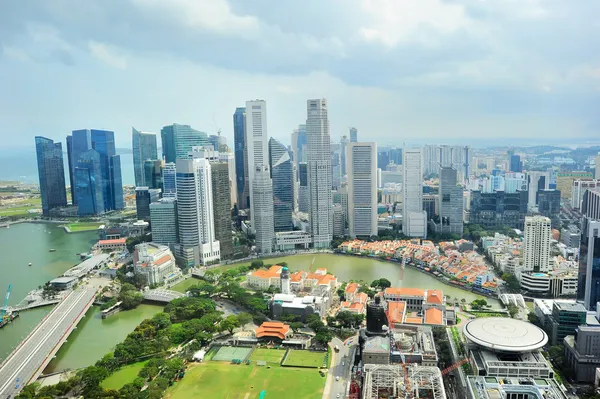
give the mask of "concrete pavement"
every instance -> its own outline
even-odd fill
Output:
[[[346,394],[350,383],[350,375],[352,363],[352,357],[354,349],[358,342],[358,338],[354,336],[343,342],[337,337],[331,341],[330,346],[332,349],[332,357],[331,366],[328,373],[325,388],[323,394],[323,399],[329,399],[346,398]],[[340,348],[339,352],[335,352],[333,349],[336,345]]]

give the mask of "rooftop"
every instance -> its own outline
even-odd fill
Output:
[[[385,289],[384,294],[387,295],[410,296],[415,296],[424,297],[425,293],[426,292],[422,289],[416,288],[402,288],[390,287]]]
[[[256,338],[267,337],[271,337],[278,338],[282,340],[285,339],[286,335],[289,333],[290,329],[289,325],[287,325],[281,322],[265,322],[256,329]]]
[[[559,310],[562,310],[574,312],[587,312],[587,310],[581,303],[577,303],[561,302],[555,301],[554,304]]]
[[[464,327],[464,335],[470,341],[476,344],[494,351],[507,352],[529,352],[542,347],[548,342],[548,336],[542,329],[530,323],[510,318],[490,317],[492,318],[479,318],[469,321]]]

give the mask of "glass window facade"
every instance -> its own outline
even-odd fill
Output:
[[[61,143],[55,143],[51,140],[37,135],[35,139],[41,200],[43,215],[48,217],[51,209],[58,207],[62,207],[67,205],[62,147]]]

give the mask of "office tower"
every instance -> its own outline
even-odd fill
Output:
[[[586,191],[591,190],[596,190],[600,189],[600,180],[577,180],[573,181],[571,199],[571,203],[573,208],[578,210],[581,209],[582,204],[584,195]]]
[[[91,148],[90,150],[78,154],[78,158],[74,166],[74,173],[75,197],[78,208],[78,216],[88,216],[100,214],[105,212],[104,192],[102,187],[103,178],[101,168],[100,154]]]
[[[358,140],[358,133],[356,128],[355,127],[351,127],[350,126],[349,131],[350,142],[357,142]]]
[[[522,163],[519,155],[511,155],[510,158],[510,172],[518,172],[518,173],[522,172]]]
[[[368,237],[377,235],[378,231],[377,224],[377,145],[373,142],[359,142],[357,143],[350,143],[347,149],[347,163],[346,167],[348,179],[348,211],[349,233],[351,237]]]
[[[299,164],[299,173],[298,171],[299,180],[298,207],[300,212],[308,213],[310,208],[310,194],[308,184],[308,170],[306,161]]]
[[[401,165],[402,163],[402,149],[400,148],[393,148],[389,150],[389,163],[392,163],[396,165]]]
[[[152,229],[152,242],[164,245],[173,246],[178,243],[178,227],[177,202],[175,198],[163,198],[150,204],[150,218]]]
[[[136,187],[147,186],[151,185],[145,181],[144,168],[144,162],[147,160],[159,160],[157,150],[157,139],[155,133],[145,132],[139,131],[132,127],[132,143],[133,159],[135,183]]]
[[[594,177],[595,179],[600,180],[600,151],[597,156],[595,158],[595,172]]]
[[[267,117],[266,102],[262,100],[246,101],[246,118],[245,141],[247,149],[248,173],[251,213],[251,225],[256,234],[256,243],[258,250],[262,253],[271,253],[274,239],[273,202],[273,189],[269,166],[269,150],[267,128]]]
[[[404,148],[403,155],[403,233],[410,237],[417,237],[426,238],[427,232],[427,215],[423,208],[423,187],[422,154],[420,149],[410,149]]]
[[[550,258],[551,254],[550,242],[552,238],[551,225],[550,218],[543,216],[525,217],[525,222],[523,248],[523,271],[528,272],[546,272],[551,270]]]
[[[336,190],[340,187],[342,179],[342,173],[341,175],[342,170],[341,165],[341,155],[339,151],[332,151],[331,158],[332,182],[332,190]]]
[[[212,145],[215,150],[216,151],[223,152],[227,152],[227,142],[226,137],[221,135],[219,130],[218,134],[209,136],[208,139],[209,144]]]
[[[143,181],[147,184],[144,186],[154,189],[163,189],[163,175],[164,161],[155,159],[154,160],[148,159],[143,162]]]
[[[186,159],[193,146],[204,146],[209,144],[208,138],[206,133],[194,129],[189,125],[172,124],[172,125],[165,126],[161,129],[162,149],[164,160],[169,163],[176,162],[177,159]]]
[[[462,236],[463,230],[463,190],[461,186],[457,184],[457,170],[451,167],[441,167],[440,172],[439,201],[439,225],[436,224],[436,232],[455,234]]]
[[[528,210],[530,211],[534,210],[537,206],[537,194],[539,190],[545,190],[549,189],[550,179],[549,173],[546,171],[528,171],[527,175],[528,179]]]
[[[306,124],[302,124],[298,126],[298,128],[293,130],[292,137],[292,149],[294,158],[294,162],[296,166],[301,162],[306,162],[306,147],[307,143],[306,132]]]
[[[439,195],[431,194],[423,194],[423,209],[426,213],[428,221],[434,218],[434,216],[439,213],[437,212],[439,204]]]
[[[48,217],[52,209],[59,207],[63,207],[67,205],[62,145],[44,137],[36,136],[35,140],[40,192],[43,215]]]
[[[524,173],[509,172],[505,174],[504,179],[504,191],[507,193],[514,193],[518,191],[527,191],[527,179]]]
[[[162,171],[163,193],[163,198],[176,198],[176,192],[177,194],[176,185],[176,163],[165,163]]]
[[[527,212],[528,195],[527,191],[518,191],[515,193],[506,193],[502,191],[498,191],[493,193],[484,193],[478,190],[471,190],[470,197],[469,223],[478,224],[488,228],[498,227],[504,225],[517,229],[523,230],[524,223]]]
[[[596,220],[600,220],[600,191],[594,190],[589,190],[584,193],[582,203],[581,210],[580,210],[583,216]]]
[[[193,159],[176,159],[177,208],[180,244],[177,252],[189,268],[199,264],[206,265],[220,259],[220,245],[215,236],[211,168],[211,164],[207,159],[197,158]]]
[[[341,165],[341,173],[342,177],[346,175],[347,174],[346,167],[346,160],[347,148],[350,141],[349,141],[348,137],[344,135],[341,139],[340,142]]]
[[[227,164],[228,172],[229,188],[230,198],[229,203],[232,209],[237,203],[238,195],[237,189],[236,174],[236,168],[234,156],[232,152],[226,151],[228,152],[219,152],[219,162]]]
[[[570,202],[572,198],[571,198],[573,182],[577,180],[593,180],[593,172],[582,171],[558,172],[554,173],[550,168],[549,173],[550,177],[555,180],[555,187],[551,186],[549,188],[554,188],[561,191],[561,198]],[[551,180],[550,185],[553,183]]]
[[[233,115],[234,135],[235,174],[237,190],[237,200],[238,208],[245,209],[248,207],[247,190],[245,186],[247,171],[245,159],[245,114],[246,108],[242,107],[237,107]]]
[[[136,187],[136,215],[138,220],[150,221],[150,204],[159,200],[161,189],[152,189],[148,187]]]
[[[270,166],[273,188],[274,224],[275,232],[289,231],[293,230],[292,216],[293,210],[293,192],[294,178],[292,161],[289,152],[285,146],[273,138],[270,138],[269,143]]]
[[[377,157],[377,167],[383,170],[385,170],[387,166],[390,162],[389,155],[389,151],[387,150],[382,150],[378,152]]]
[[[327,116],[327,101],[323,99],[307,100],[307,165],[310,208],[309,213],[310,224],[314,248],[326,248],[331,245],[333,223],[332,216],[332,194],[330,144],[329,122]]]
[[[348,222],[348,216],[349,212],[348,203],[349,199],[348,190],[348,185],[345,183],[343,183],[340,188],[340,189],[333,193],[333,203],[341,205],[342,212],[343,218],[343,228],[344,230],[343,235],[347,234],[346,233],[346,229]]]
[[[340,237],[344,236],[345,230],[345,219],[343,210],[342,205],[338,203],[334,203],[332,206],[333,214],[333,237]]]
[[[560,204],[561,192],[558,190],[540,190],[537,197],[538,205],[538,209],[539,213],[551,219],[552,221],[553,225],[560,225]]]
[[[591,219],[586,217],[583,221],[579,260],[579,277],[577,295],[577,299],[583,303],[587,310],[596,310],[597,303],[600,301],[600,269],[598,266],[600,263],[600,221]]]
[[[74,206],[76,204],[75,193],[74,175],[73,174],[74,170],[74,166],[73,162],[74,162],[72,155],[72,136],[66,136],[67,154],[68,164],[69,180],[71,197],[71,201]]]
[[[457,180],[461,183],[468,179],[470,172],[470,146],[429,145],[425,145],[422,150],[423,156],[423,172],[425,176],[432,174],[439,174],[440,170],[440,167],[454,167],[457,171]]]

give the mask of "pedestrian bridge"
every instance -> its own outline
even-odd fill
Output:
[[[175,291],[164,289],[159,288],[157,289],[153,289],[143,292],[143,296],[145,300],[157,302],[167,303],[175,299],[180,298],[185,296],[185,294]]]
[[[509,303],[511,303],[521,308],[525,308],[526,306],[525,300],[521,294],[501,294],[499,298],[506,307]]]

